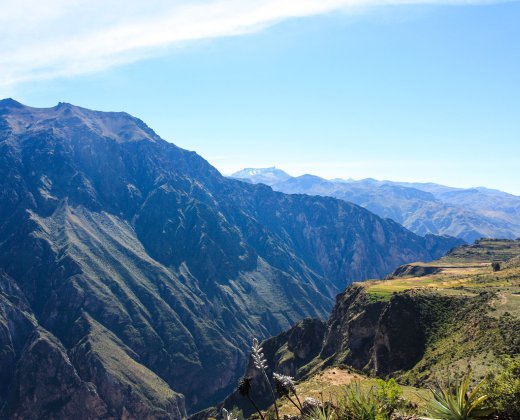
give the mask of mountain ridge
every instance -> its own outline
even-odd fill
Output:
[[[416,183],[381,181],[369,178],[362,180],[327,180],[314,175],[306,174],[301,176],[276,178],[270,168],[266,169],[270,176],[262,180],[263,169],[259,168],[253,176],[241,171],[230,176],[256,183],[261,182],[266,183],[276,190],[287,193],[302,193],[313,195],[330,196],[355,203],[366,208],[382,217],[392,219],[418,234],[423,235],[428,233],[449,235],[459,237],[469,243],[484,237],[513,239],[520,236],[520,197],[497,190],[480,187],[464,189],[449,187],[432,183]]]

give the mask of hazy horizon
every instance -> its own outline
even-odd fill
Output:
[[[454,188],[466,189],[467,188],[485,188],[494,190],[498,190],[513,195],[520,196],[510,192],[487,186],[483,185],[459,186],[456,185],[442,184],[436,182],[428,181],[414,181],[394,179],[380,179],[372,177],[357,178],[349,177],[328,177],[319,175],[319,174],[307,172],[291,173],[283,168],[275,165],[270,166],[262,167],[246,167],[240,168],[235,171],[229,172],[223,172],[219,170],[223,175],[227,176],[231,176],[235,173],[247,169],[269,169],[274,168],[282,171],[286,173],[292,177],[298,177],[306,175],[318,176],[319,177],[330,181],[334,180],[351,181],[360,181],[370,179],[372,179],[376,181],[385,182],[385,181],[403,183],[429,183],[441,185]]]

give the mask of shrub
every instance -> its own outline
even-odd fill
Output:
[[[505,419],[509,420],[520,419],[520,355],[513,358],[509,358],[505,359],[503,369],[497,372],[494,372],[489,375],[484,390],[489,396],[489,401],[496,411],[500,419]]]
[[[377,386],[364,389],[358,381],[344,387],[342,396],[338,402],[338,406],[335,407],[330,404],[323,404],[319,407],[312,410],[312,411],[304,417],[309,420],[388,420],[403,401],[401,398],[402,391],[398,384],[392,379],[385,381],[381,379],[377,381]]]
[[[402,391],[400,387],[393,378],[392,378],[387,381],[381,380],[383,379],[378,379],[377,384],[378,386],[377,391],[377,395],[378,399],[386,408],[389,415],[400,406]]]
[[[377,382],[377,387],[372,387],[364,391],[358,381],[346,387],[343,394],[343,398],[340,400],[337,412],[338,418],[343,419],[370,420],[384,420],[389,419],[402,402],[401,396],[403,392],[393,378],[387,381],[379,379]]]
[[[382,406],[378,398],[376,390],[373,387],[368,390],[364,391],[358,382],[353,383],[345,388],[343,398],[340,400],[339,407],[340,418],[350,419],[369,420],[384,419],[381,412]]]

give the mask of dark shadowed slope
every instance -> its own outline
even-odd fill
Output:
[[[246,364],[248,344],[253,336],[268,337],[308,316],[325,317],[336,292],[354,279],[381,277],[402,263],[435,258],[456,244],[452,238],[422,238],[357,206],[334,199],[277,193],[265,185],[250,185],[223,177],[200,156],[163,141],[141,121],[124,113],[102,113],[64,104],[48,109],[29,108],[11,100],[0,101],[0,337],[0,408],[0,417],[23,418],[68,418],[72,412],[81,418],[99,418],[128,415],[138,418],[179,418],[186,412],[212,404],[224,395]]]
[[[312,195],[330,196],[355,203],[385,218],[391,218],[417,234],[422,235],[428,234],[447,235],[459,237],[470,243],[482,237],[513,239],[520,236],[520,197],[499,191],[482,188],[466,189],[453,188],[431,183],[403,183],[366,179],[358,181],[328,180],[312,175],[292,177],[277,168],[254,169],[250,168],[234,173],[232,177],[254,183],[263,183],[269,185],[274,189],[286,193],[302,193]]]

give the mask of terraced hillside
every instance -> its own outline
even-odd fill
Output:
[[[493,292],[503,296],[507,295],[509,300],[515,301],[520,311],[520,299],[516,301],[520,295],[516,294],[520,275],[520,241],[483,239],[478,241],[472,246],[463,246],[456,248],[440,259],[425,263],[414,263],[401,266],[384,280],[380,281],[369,281],[364,285],[370,299],[376,299],[389,300],[394,293],[410,290],[421,290],[434,291],[440,295],[464,295],[469,296],[478,292]],[[492,265],[494,262],[499,264],[499,271],[494,271]]]

